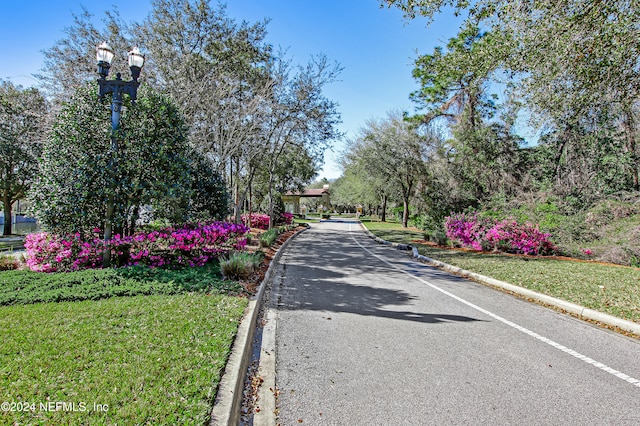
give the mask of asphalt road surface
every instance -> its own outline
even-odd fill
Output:
[[[407,253],[376,243],[364,234],[359,224],[327,222],[316,224],[289,244],[276,270],[269,302],[271,315],[275,320],[275,381],[278,391],[278,423],[282,425],[445,425],[449,424],[532,425],[640,425],[640,342],[416,262]]]

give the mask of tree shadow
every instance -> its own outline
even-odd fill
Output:
[[[417,297],[402,289],[386,288],[379,285],[361,285],[360,282],[389,279],[386,274],[398,273],[395,269],[382,263],[359,248],[350,238],[346,238],[343,232],[323,230],[321,238],[317,238],[311,233],[301,235],[290,248],[296,252],[283,263],[285,281],[281,290],[278,305],[279,309],[338,312],[432,324],[447,322],[472,322],[481,320],[470,317],[442,313],[420,312],[415,303]],[[425,270],[408,258],[405,265],[411,273],[424,274]],[[410,306],[417,308],[412,310]]]
[[[298,310],[323,311],[342,313],[348,313],[365,316],[371,316],[432,324],[447,322],[469,322],[482,321],[475,318],[457,315],[429,313],[409,310],[405,308],[397,308],[409,305],[417,298],[404,291],[392,289],[350,284],[339,280],[330,280],[313,278],[295,280],[295,286],[287,286],[285,293],[278,303],[278,308],[291,311]]]

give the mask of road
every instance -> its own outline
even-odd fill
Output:
[[[277,401],[279,425],[352,425],[541,424],[640,425],[640,342],[416,262],[407,253],[376,243],[364,234],[359,224],[326,222],[314,225],[290,243],[276,268],[266,315],[275,340],[275,366],[272,372],[279,395]]]

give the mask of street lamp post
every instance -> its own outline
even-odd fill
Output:
[[[99,95],[102,99],[105,95],[112,94],[111,113],[112,111],[111,154],[109,172],[112,179],[116,177],[117,164],[116,160],[118,148],[117,132],[119,128],[123,101],[122,94],[128,94],[131,100],[135,101],[137,97],[138,80],[144,63],[144,57],[138,48],[134,47],[128,54],[128,61],[132,77],[132,81],[123,81],[119,72],[113,80],[106,80],[115,54],[105,41],[96,49],[97,71],[100,77],[97,81],[99,85]],[[112,236],[113,217],[115,208],[115,189],[112,185],[108,195],[104,231],[105,251],[103,255],[103,266],[109,266],[111,259],[110,249],[106,247]]]

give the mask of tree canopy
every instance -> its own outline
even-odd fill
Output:
[[[89,11],[75,16],[73,25],[66,29],[66,36],[45,52],[45,66],[40,76],[57,109],[66,111],[58,117],[64,122],[70,113],[65,103],[77,88],[95,78],[95,46],[106,39],[120,56],[136,45],[146,52],[145,66],[140,79],[142,85],[166,96],[167,105],[173,105],[184,121],[178,129],[187,139],[187,147],[176,150],[177,164],[181,164],[183,153],[187,153],[188,161],[204,184],[191,183],[193,198],[186,204],[176,198],[173,203],[163,202],[173,197],[176,188],[151,186],[139,183],[149,178],[149,170],[122,176],[120,191],[131,201],[130,209],[123,213],[131,223],[137,204],[162,199],[156,211],[174,217],[185,206],[200,206],[185,217],[195,217],[208,212],[217,216],[228,211],[206,203],[202,193],[208,182],[217,189],[221,177],[227,189],[214,192],[212,199],[229,201],[235,217],[239,221],[241,210],[261,205],[272,206],[277,192],[303,185],[311,180],[321,165],[323,153],[340,134],[337,130],[340,116],[336,104],[324,95],[323,90],[336,79],[341,68],[322,55],[312,56],[306,65],[292,65],[283,52],[276,52],[265,40],[267,21],[238,23],[226,15],[225,5],[214,6],[207,0],[153,0],[151,12],[145,22],[124,24],[116,11],[107,12],[102,27],[96,25]],[[166,126],[152,127],[152,121],[159,117],[149,113],[144,104],[152,97],[138,102],[140,108],[125,108],[132,119],[120,129],[120,136],[142,141],[147,131],[163,144],[165,139],[174,140]],[[71,137],[96,141],[109,136],[97,130],[98,122],[106,118],[102,115],[92,123],[85,122],[82,129],[57,127],[53,138],[64,138],[63,133],[69,130],[77,133]],[[154,166],[167,171],[166,180],[182,187],[183,176],[176,176],[168,163]],[[118,161],[125,164],[130,155],[145,155],[126,143]],[[127,75],[126,62],[116,55],[112,71]],[[94,164],[97,182],[103,179],[99,161]],[[82,106],[76,101],[76,107],[93,111],[96,107]],[[95,222],[98,216],[94,215],[87,222]],[[167,149],[176,148],[168,141]],[[133,119],[143,122],[134,125]],[[92,96],[88,90],[83,96]]]

